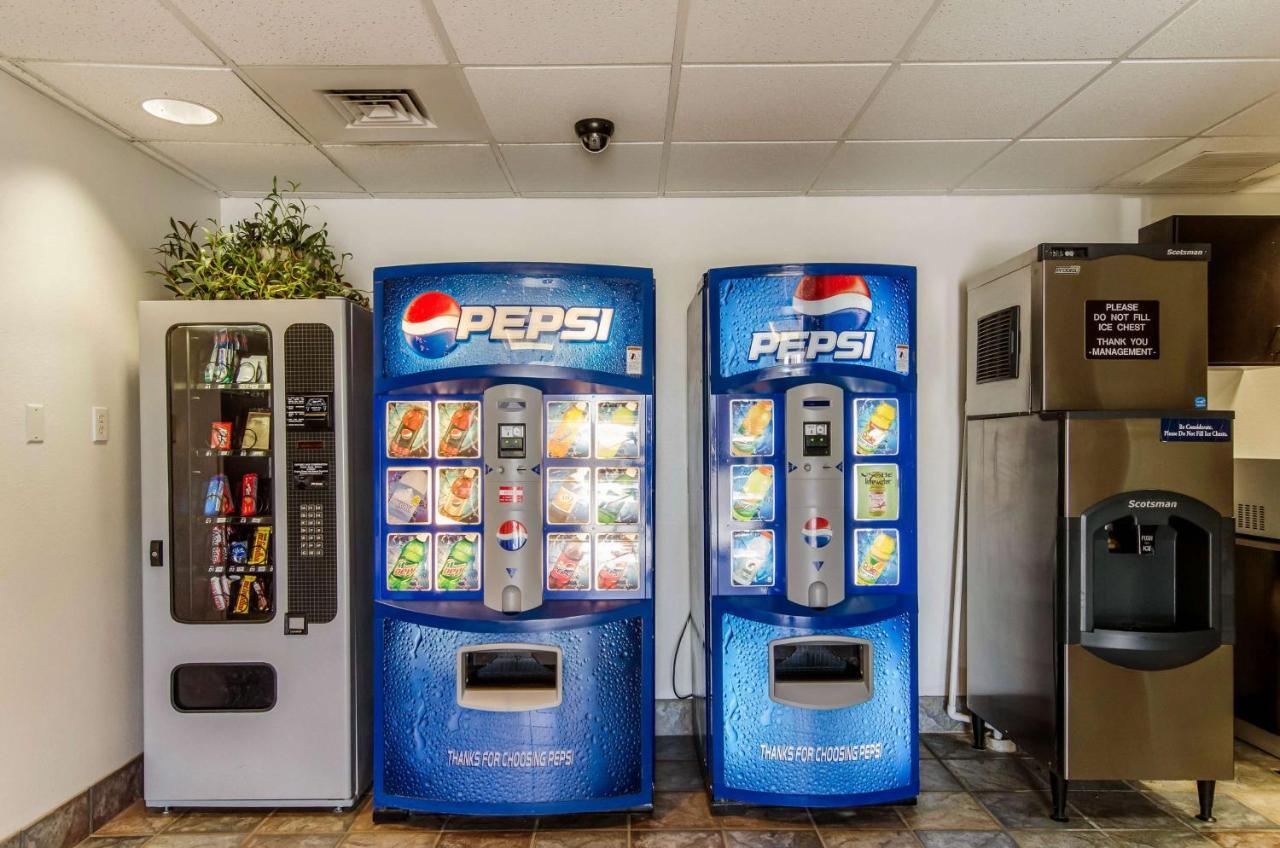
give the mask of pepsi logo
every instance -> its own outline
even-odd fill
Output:
[[[820,516],[816,516],[807,520],[802,527],[802,537],[806,544],[814,548],[823,548],[831,541],[833,534],[828,520]]]
[[[439,291],[431,291],[420,294],[411,301],[402,316],[402,330],[406,343],[421,356],[433,359],[443,357],[456,347],[458,329],[462,311],[459,305],[451,296]]]
[[[859,275],[814,275],[802,277],[793,292],[792,307],[795,313],[809,319],[804,323],[811,328],[829,330],[837,333],[847,330],[864,330],[869,320],[873,306],[870,290],[864,278]]]
[[[498,529],[498,541],[501,548],[507,551],[516,551],[524,547],[528,540],[528,531],[525,525],[518,521],[509,520],[502,523]]]

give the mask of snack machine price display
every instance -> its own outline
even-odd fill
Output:
[[[645,808],[652,804],[653,662],[652,476],[653,424],[653,282],[649,270],[603,266],[478,264],[389,267],[375,272],[377,390],[374,413],[379,442],[375,600],[375,817],[409,812],[523,814]]]

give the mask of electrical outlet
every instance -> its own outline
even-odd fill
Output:
[[[91,438],[94,443],[107,443],[109,435],[109,415],[107,407],[92,407],[92,431]]]
[[[25,416],[26,439],[28,443],[43,443],[45,439],[45,420],[43,404],[27,404]]]

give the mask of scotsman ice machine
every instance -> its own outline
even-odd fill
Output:
[[[1082,779],[1197,779],[1202,819],[1211,820],[1214,780],[1232,778],[1233,527],[1231,413],[1206,411],[1206,245],[1042,245],[974,281],[969,288],[967,317],[968,573],[967,594],[968,696],[976,747],[981,747],[986,721],[1006,733],[1050,770],[1054,819],[1065,820],[1068,781]]]

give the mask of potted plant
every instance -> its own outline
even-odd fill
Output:
[[[149,272],[160,277],[177,298],[190,300],[346,298],[368,308],[368,296],[345,281],[341,270],[350,253],[337,253],[330,244],[326,223],[315,227],[305,220],[310,206],[301,200],[284,196],[298,191],[299,183],[290,182],[283,192],[273,178],[272,189],[257,206],[254,215],[223,228],[211,218],[204,225],[169,219],[170,231],[154,252],[160,257],[158,270]]]

